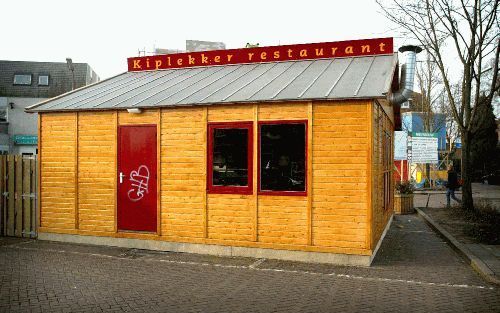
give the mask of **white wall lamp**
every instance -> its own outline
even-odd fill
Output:
[[[142,113],[142,109],[138,108],[131,108],[127,109],[128,113],[133,114],[138,114]]]

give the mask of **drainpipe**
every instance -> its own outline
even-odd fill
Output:
[[[397,92],[391,93],[387,96],[389,103],[393,105],[398,105],[410,99],[413,93],[414,79],[416,67],[416,54],[420,53],[423,50],[419,46],[408,45],[406,46],[402,46],[399,50],[399,52],[404,53],[406,52],[406,60],[401,69],[400,88]]]

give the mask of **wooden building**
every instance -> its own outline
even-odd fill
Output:
[[[398,121],[397,105],[391,104],[387,97],[398,89],[398,57],[393,51],[391,38],[356,41],[202,52],[134,58],[130,58],[128,72],[32,106],[27,111],[39,113],[39,238],[43,239],[175,251],[361,265],[369,265],[390,223],[393,211],[392,136]]]

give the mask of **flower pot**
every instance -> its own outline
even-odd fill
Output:
[[[414,195],[412,194],[399,194],[395,193],[394,196],[394,213],[397,214],[409,214],[414,213],[413,202]]]

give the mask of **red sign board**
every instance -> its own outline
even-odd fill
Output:
[[[250,63],[273,62],[296,60],[318,59],[391,54],[393,53],[393,38],[378,38],[372,39],[306,44],[276,46],[221,50],[161,55],[128,58],[128,71],[135,71],[160,70],[166,69],[218,65]]]

